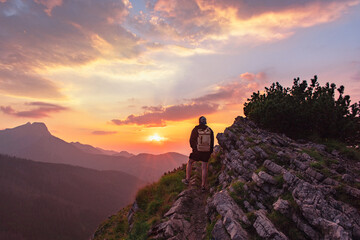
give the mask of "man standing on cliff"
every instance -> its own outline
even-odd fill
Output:
[[[213,151],[214,145],[214,134],[211,128],[206,125],[207,123],[206,119],[203,115],[199,119],[199,125],[195,126],[191,133],[190,140],[190,145],[192,149],[192,153],[190,154],[186,169],[186,179],[182,179],[184,184],[189,185],[190,175],[191,177],[192,164],[196,161],[202,161],[202,182],[201,187],[204,192],[205,190],[206,182],[208,166],[208,161]]]

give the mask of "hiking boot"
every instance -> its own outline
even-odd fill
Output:
[[[189,181],[186,179],[182,179],[182,183],[184,183],[187,187],[189,185]]]

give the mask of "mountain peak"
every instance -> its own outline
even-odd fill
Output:
[[[51,135],[45,123],[41,122],[35,122],[31,123],[29,122],[25,124],[14,128],[12,129],[7,129],[9,130],[13,130],[21,132],[27,134],[39,135],[44,136]]]

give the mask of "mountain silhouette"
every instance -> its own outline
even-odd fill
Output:
[[[9,155],[43,162],[56,163],[61,163],[100,170],[119,170],[138,177],[148,182],[156,181],[163,173],[173,169],[181,165],[187,161],[187,157],[177,153],[168,153],[157,155],[143,153],[138,155],[129,157],[119,156],[113,156],[102,154],[90,153],[80,149],[76,146],[52,135],[48,130],[45,123],[29,123],[10,129],[0,130],[0,153]]]
[[[88,144],[83,144],[79,142],[71,142],[72,145],[85,152],[95,154],[103,154],[113,156],[131,157],[135,155],[126,151],[122,151],[118,152],[111,150],[106,150],[98,147],[94,147]]]
[[[101,171],[60,164],[38,162],[0,155],[0,239],[20,240],[25,239],[31,240],[60,239],[64,240],[71,239],[88,239],[99,223],[111,213],[126,205],[132,200],[137,189],[146,183],[135,177],[125,173],[116,171]]]

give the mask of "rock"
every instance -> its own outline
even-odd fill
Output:
[[[305,171],[309,166],[309,164],[306,164],[302,162],[295,159],[291,162],[296,166],[296,168],[302,171]]]
[[[289,213],[290,209],[290,205],[288,201],[286,200],[284,200],[280,198],[273,204],[274,209],[285,215]]]
[[[280,174],[285,172],[285,169],[277,164],[269,160],[265,160],[263,164],[267,169],[276,174]]]
[[[244,204],[244,205],[248,212],[250,212],[254,211],[254,209],[251,204],[247,201],[245,199]]]
[[[185,190],[178,195],[178,198],[167,213],[166,212],[164,216],[166,220],[156,225],[150,230],[149,235],[152,239],[176,239],[180,240],[185,239],[197,239],[203,235],[206,225],[206,221],[205,206],[201,197],[202,195],[199,189],[190,188]]]
[[[320,181],[324,179],[324,176],[320,173],[316,171],[310,167],[306,169],[305,173],[310,177],[317,180],[318,181]]]
[[[227,183],[228,176],[227,176],[225,172],[222,172],[218,177],[219,183],[222,184],[225,182]]]
[[[229,195],[227,191],[226,190],[222,190],[214,195],[212,199],[209,204],[209,205],[214,207],[221,216],[226,216],[230,217],[235,221],[240,221],[246,224],[250,224],[250,223],[245,214],[234,201]]]
[[[258,155],[259,153],[260,158],[264,159],[268,158],[268,154],[261,148],[259,146],[255,146],[253,149]]]
[[[276,183],[275,179],[270,175],[267,173],[263,171],[260,171],[258,174],[259,177],[265,182],[275,185]]]
[[[334,150],[330,153],[333,155],[337,157],[340,155],[340,152],[336,150]]]
[[[313,160],[307,153],[303,153],[302,152],[301,157],[300,159],[304,161],[312,161]]]
[[[360,190],[349,186],[345,186],[345,189],[346,193],[347,193],[352,196],[356,198],[360,199]]]
[[[254,182],[255,182],[257,186],[260,186],[264,184],[264,180],[262,180],[255,172],[251,175],[253,176],[251,177]]]
[[[333,222],[329,221],[325,219],[321,219],[319,224],[323,230],[324,235],[324,239],[335,240],[351,240],[352,238],[348,231],[345,231],[344,228]]]
[[[282,240],[288,239],[283,233],[277,230],[273,224],[266,216],[266,211],[262,210],[259,210],[255,212],[256,217],[257,217],[253,225],[253,226],[260,237],[267,239]]]
[[[208,203],[209,208],[217,209],[216,210],[223,218],[223,224],[225,228],[231,239],[248,239],[247,233],[241,226],[240,222],[245,224],[250,225],[250,223],[243,211],[239,207],[229,195],[226,190],[222,190],[214,195],[212,199]]]
[[[136,201],[134,201],[132,206],[128,213],[127,217],[128,223],[130,227],[131,230],[133,225],[133,220],[134,220],[133,218],[135,213],[139,210],[139,208]]]
[[[331,178],[327,178],[321,182],[327,185],[331,185],[334,186],[339,185],[339,182],[336,181]]]
[[[315,230],[300,217],[295,213],[292,213],[292,217],[291,217],[293,221],[296,225],[298,229],[299,229],[303,232],[312,240],[319,240],[320,238],[320,234]]]
[[[284,175],[283,173],[283,178],[286,183],[292,188],[293,188],[293,186],[297,184],[300,180],[300,182],[303,180],[301,180],[296,176],[288,171],[285,171]]]
[[[230,235],[230,239],[235,240],[244,240],[248,239],[248,235],[246,231],[242,228],[238,221],[234,221],[233,215],[231,215],[228,211],[224,217],[223,221],[223,225],[224,225],[226,229],[228,234]]]
[[[211,233],[212,235],[212,239],[217,240],[229,240],[231,239],[229,235],[224,228],[223,224],[221,219],[219,219],[214,226],[214,227]]]
[[[256,159],[256,153],[250,148],[248,148],[243,154],[245,159],[252,160]]]
[[[349,183],[349,182],[353,182],[354,178],[353,180],[353,177],[348,174],[343,174],[341,179],[346,182]]]

